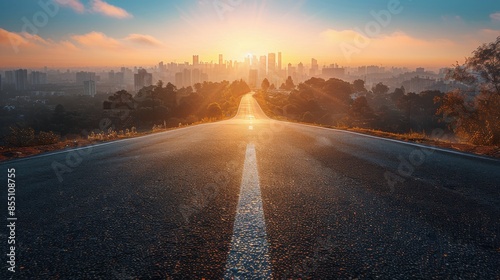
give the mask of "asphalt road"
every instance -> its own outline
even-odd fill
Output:
[[[242,100],[237,116],[231,120],[189,127],[147,136],[2,163],[0,167],[3,185],[0,197],[3,221],[0,239],[2,260],[0,279],[160,279],[272,278],[277,279],[374,279],[500,279],[500,161],[438,150],[346,132],[272,120],[267,118],[253,98],[248,94]],[[9,168],[15,168],[16,273],[9,272],[7,261],[9,231],[7,227],[7,174]]]

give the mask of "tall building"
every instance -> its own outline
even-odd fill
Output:
[[[193,55],[193,66],[198,66],[199,64],[199,55]]]
[[[274,53],[269,53],[268,56],[268,75],[274,75],[276,72],[276,54]]]
[[[27,69],[19,69],[15,71],[14,70],[15,82],[15,86],[16,90],[26,90],[28,87],[28,78]]]
[[[266,63],[267,57],[265,56],[261,56],[260,58],[259,69],[260,79],[264,80],[263,79],[267,76],[267,70],[266,72],[267,66],[267,61]]]
[[[311,67],[309,75],[312,77],[316,76],[317,75],[318,75],[319,70],[318,61],[316,59],[312,58],[311,61]]]
[[[109,83],[114,83],[116,78],[116,74],[118,73],[116,73],[112,70],[108,72],[108,79]]]
[[[5,83],[3,84],[8,85],[15,85],[14,71],[5,71]]]
[[[282,68],[282,53],[280,52],[278,52],[278,72],[281,72]]]
[[[90,80],[96,80],[96,76],[95,72],[90,72],[80,71],[75,74],[76,79],[76,83],[80,85],[85,81]]]
[[[94,80],[83,81],[84,87],[84,95],[87,96],[94,97],[96,94],[96,84]]]
[[[191,71],[190,69],[184,69],[183,72],[183,83],[184,87],[187,87],[192,86]]]
[[[201,73],[200,69],[196,69],[198,68],[192,70],[191,81],[193,85],[199,83],[201,83]]]
[[[116,72],[114,76],[114,83],[119,85],[123,85],[125,80],[124,77],[124,73],[122,72]]]
[[[302,82],[304,79],[305,75],[304,66],[302,62],[301,61],[298,65],[297,69],[297,73],[298,77],[297,82]]]
[[[144,87],[146,87],[152,85],[153,83],[152,73],[148,73],[145,69],[139,69],[137,74],[134,74],[134,87],[136,91],[138,91]]]
[[[345,68],[340,67],[336,64],[333,64],[329,67],[324,67],[322,70],[322,74],[323,78],[343,78],[345,75]]]
[[[47,82],[47,74],[42,72],[36,71],[32,71],[29,76],[30,78],[29,80],[32,85],[37,85],[46,84]]]
[[[177,72],[175,75],[175,86],[180,89],[181,88],[184,86],[183,83],[183,73],[181,72]]]
[[[219,64],[220,66],[223,65],[223,55],[221,54],[219,54]]]
[[[288,71],[287,69],[288,76],[292,77],[292,79],[296,80],[296,75],[295,66],[294,68],[290,62],[288,65]]]

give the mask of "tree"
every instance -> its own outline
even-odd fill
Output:
[[[351,106],[349,113],[350,116],[357,119],[364,119],[368,118],[373,117],[373,111],[371,107],[369,105],[366,97],[365,96],[361,96],[357,98],[356,98]]]
[[[264,92],[267,92],[268,88],[269,90],[270,84],[270,83],[268,79],[266,78],[262,81],[261,88]]]
[[[291,76],[288,76],[288,77],[285,83],[285,88],[283,89],[290,90],[291,90],[295,88],[295,85],[293,81]]]
[[[209,104],[207,108],[207,117],[212,118],[220,118],[222,115],[222,110],[219,104],[215,102],[210,104]]]
[[[358,79],[353,82],[353,91],[356,92],[367,92],[367,89],[365,87],[365,81],[361,80],[362,79]]]
[[[384,95],[388,93],[389,89],[389,87],[385,85],[381,82],[372,87],[372,91],[374,95]]]
[[[498,36],[495,42],[492,42],[488,44],[484,44],[475,50],[472,57],[466,59],[465,64],[461,65],[457,63],[454,68],[449,72],[447,76],[452,79],[471,85],[481,90],[481,92],[487,95],[500,95],[500,36]]]
[[[440,106],[436,113],[442,116],[442,121],[448,123],[448,127],[453,130],[457,136],[473,144],[490,145],[495,145],[500,143],[500,103],[500,35],[496,41],[488,44],[484,44],[476,49],[473,53],[472,57],[467,58],[464,65],[455,64],[455,68],[448,73],[447,78],[458,81],[470,86],[474,92],[472,96],[461,90],[456,90],[448,93],[443,97],[438,97],[434,99]]]

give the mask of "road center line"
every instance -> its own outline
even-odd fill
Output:
[[[240,194],[234,225],[230,251],[228,257],[224,279],[272,279],[272,274],[266,230],[259,181],[255,148],[254,144],[247,144]]]

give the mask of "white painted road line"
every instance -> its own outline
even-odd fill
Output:
[[[266,230],[260,188],[256,157],[255,146],[252,144],[248,144],[246,151],[240,194],[234,225],[230,251],[228,257],[224,279],[272,279],[272,274]]]

